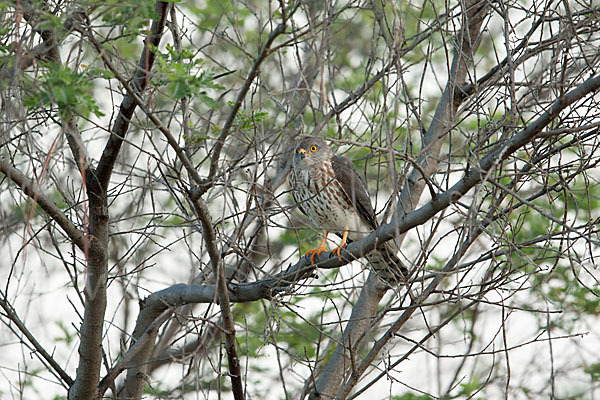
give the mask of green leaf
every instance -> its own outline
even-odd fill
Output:
[[[115,76],[109,71],[98,68],[82,68],[81,72],[72,71],[69,67],[52,63],[41,63],[46,69],[36,80],[24,81],[28,95],[24,100],[25,106],[31,109],[42,108],[49,106],[56,106],[62,119],[66,118],[73,113],[81,114],[87,117],[92,113],[99,117],[104,115],[98,106],[92,94],[95,79],[111,79]]]
[[[433,400],[434,398],[430,396],[426,395],[419,395],[412,393],[405,393],[405,394],[398,396],[393,396],[392,399],[395,400]]]
[[[171,45],[167,44],[164,53],[154,46],[150,48],[157,56],[157,64],[158,76],[153,85],[160,86],[166,86],[169,96],[175,99],[188,98],[192,98],[196,97],[210,108],[215,109],[219,108],[217,101],[213,99],[205,89],[224,90],[224,87],[214,82],[214,75],[202,68],[204,61],[189,50],[185,49],[178,51]]]
[[[54,340],[60,342],[64,342],[68,345],[70,345],[76,337],[76,333],[71,333],[67,327],[60,321],[55,324],[60,328],[60,329],[63,335],[58,337],[55,337]]]
[[[590,375],[593,382],[597,382],[600,381],[600,363],[594,363],[583,368],[584,372]]]
[[[146,0],[135,1],[119,0],[108,0],[103,2],[101,7],[98,10],[102,16],[102,19],[105,23],[122,27],[123,31],[123,36],[136,36],[145,32],[148,28],[150,20],[154,20],[158,17],[154,11],[154,1]]]
[[[218,104],[215,100],[204,94],[202,94],[201,93],[200,98],[204,103],[210,107],[215,110],[217,110],[219,109],[219,105]]]
[[[203,142],[205,140],[210,139],[210,137],[198,134],[195,134],[190,137],[184,134],[183,137],[184,140],[189,143],[196,144]]]

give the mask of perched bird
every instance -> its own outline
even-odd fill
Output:
[[[342,238],[341,244],[331,252],[340,256],[341,250],[348,242],[361,240],[377,228],[376,218],[365,183],[358,174],[352,162],[345,158],[334,154],[324,139],[317,137],[305,137],[298,142],[293,156],[293,166],[289,178],[293,196],[301,211],[307,215],[316,228],[324,230],[324,237],[318,248],[308,251],[305,256],[310,256],[313,263],[315,257],[326,250],[325,245],[329,232],[334,232]],[[395,285],[405,280],[408,272],[387,242],[368,254],[367,258],[377,274],[385,283]]]

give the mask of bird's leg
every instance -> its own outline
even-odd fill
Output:
[[[342,241],[339,246],[332,250],[332,254],[336,254],[338,255],[338,259],[341,260],[341,252],[342,248],[346,246],[347,242],[348,232],[349,232],[348,229],[345,229],[343,233],[342,240]]]
[[[317,257],[321,253],[328,250],[324,247],[327,239],[328,233],[326,230],[325,235],[318,248],[310,250],[305,253],[305,257],[310,255],[311,263],[315,264],[314,263],[314,259],[316,255]]]

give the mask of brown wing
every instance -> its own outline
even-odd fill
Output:
[[[358,174],[352,162],[341,156],[333,156],[332,161],[333,170],[336,178],[341,185],[345,195],[350,202],[354,205],[358,212],[373,229],[377,228],[377,223],[375,217],[375,213],[372,207],[366,184]]]

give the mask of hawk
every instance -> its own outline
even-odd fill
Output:
[[[339,257],[342,249],[348,242],[361,240],[378,227],[375,215],[365,183],[358,174],[352,162],[345,158],[334,154],[324,139],[317,137],[306,137],[298,142],[293,157],[293,166],[289,178],[293,197],[302,212],[307,215],[315,227],[324,231],[324,237],[318,248],[307,251],[305,256],[310,256],[313,263],[315,257],[326,250],[325,245],[329,232],[334,232],[343,238],[340,245],[331,251]],[[385,243],[366,256],[379,277],[386,283],[397,283],[404,280],[408,272],[397,257],[389,244]]]

